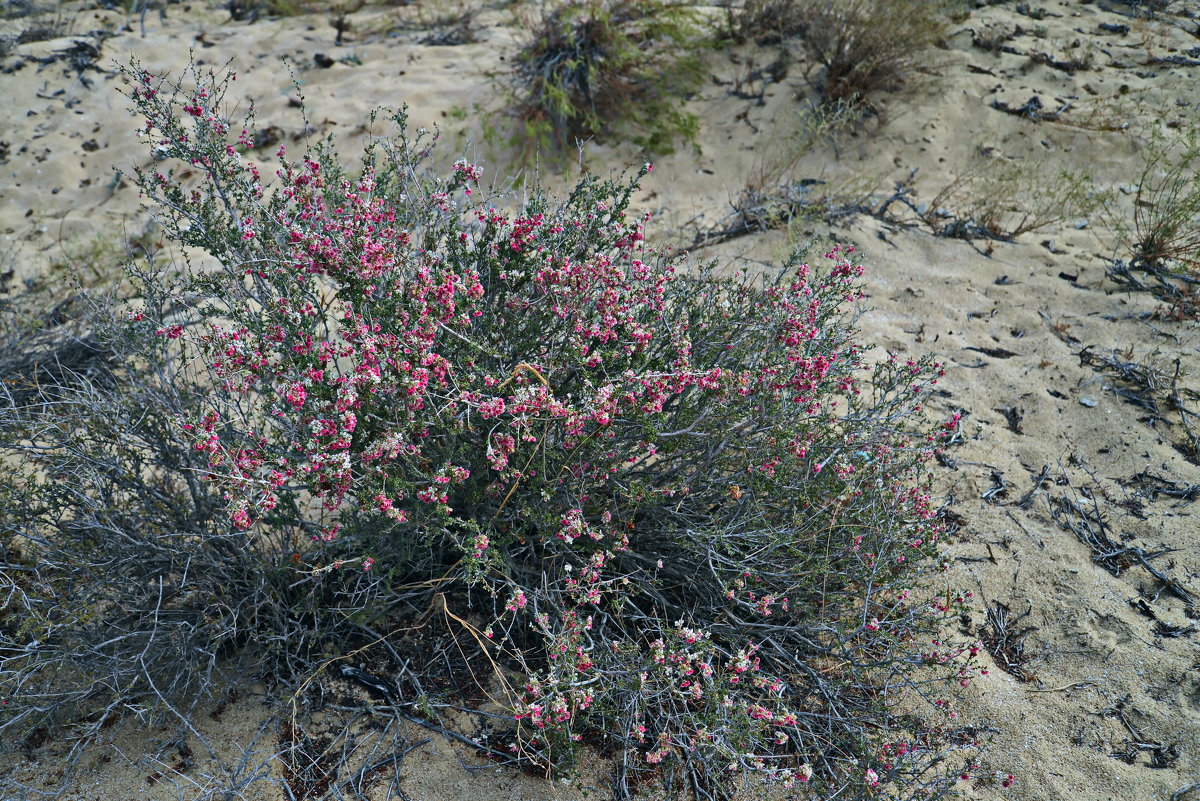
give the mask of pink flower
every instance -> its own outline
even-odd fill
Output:
[[[880,781],[878,774],[872,769],[868,768],[864,775],[864,782],[870,787],[877,787]]]
[[[295,382],[289,388],[284,398],[294,407],[298,409],[304,405],[306,398],[306,389],[303,384],[299,382]]]
[[[523,591],[519,590],[510,597],[505,606],[506,610],[510,612],[515,612],[526,607],[528,600]]]
[[[504,413],[506,408],[505,402],[503,398],[498,397],[484,402],[479,405],[479,411],[481,416],[485,419],[490,419],[498,416]]]

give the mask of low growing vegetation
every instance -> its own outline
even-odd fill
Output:
[[[746,0],[726,4],[722,32],[725,39],[735,43],[752,42],[760,46],[779,46],[783,63],[799,62],[816,99],[837,115],[853,109],[860,118],[865,113],[878,113],[880,94],[921,85],[936,72],[939,60],[935,49],[961,10],[961,4],[950,0],[923,2],[919,0]]]
[[[46,360],[91,340],[102,363],[37,376],[7,356],[0,439],[6,461],[0,533],[0,741],[30,744],[67,725],[79,750],[121,714],[188,724],[200,707],[254,676],[282,697],[319,683],[319,670],[338,660],[371,660],[374,673],[342,671],[376,690],[377,700],[431,726],[445,698],[417,659],[401,665],[387,638],[432,613],[479,657],[473,681],[505,705],[508,724],[458,734],[491,756],[548,771],[564,771],[587,744],[614,758],[613,795],[625,798],[647,781],[696,798],[726,798],[742,779],[811,787],[820,798],[939,797],[972,767],[942,686],[970,683],[978,645],[946,643],[941,625],[968,601],[939,580],[936,594],[920,588],[937,561],[941,523],[929,495],[929,462],[959,420],[931,421],[923,404],[942,371],[936,363],[869,354],[853,325],[862,267],[836,247],[815,267],[796,257],[765,275],[722,278],[649,249],[642,217],[628,211],[638,181],[583,180],[562,203],[534,191],[515,209],[480,189],[481,167],[463,160],[441,167],[429,142],[396,114],[394,135],[367,144],[359,169],[346,172],[328,145],[292,157],[282,149],[273,179],[248,160],[254,120],[229,120],[223,98],[232,76],[193,70],[178,84],[132,66],[125,75],[142,136],[168,156],[135,179],[168,238],[209,260],[182,270],[130,265],[137,296],[120,307],[97,298],[87,341],[66,332],[37,340]],[[332,772],[300,773],[292,761],[283,778],[312,797],[337,791]],[[281,723],[281,742],[306,746],[295,713]],[[203,173],[200,184],[184,185],[171,164]]]
[[[1200,272],[1200,126],[1193,126],[1173,141],[1160,137],[1153,139],[1144,154],[1145,165],[1139,181],[1133,210],[1134,238],[1132,242],[1133,258],[1142,263],[1156,267],[1174,265],[1194,273]]]
[[[1132,213],[1132,226],[1118,226],[1122,244],[1129,255],[1128,260],[1116,260],[1110,268],[1110,276],[1128,288],[1150,291],[1167,303],[1169,315],[1181,318],[1195,318],[1200,312],[1200,126],[1193,125],[1175,138],[1154,136],[1143,152],[1143,169],[1137,184]]]
[[[735,42],[753,41],[762,45],[777,44],[787,39],[803,34],[807,29],[806,16],[800,13],[796,0],[747,0],[739,3],[730,2],[725,7],[726,34]]]
[[[1014,161],[997,156],[982,156],[957,178],[942,188],[924,208],[920,216],[938,235],[965,238],[987,238],[1005,241],[1054,225],[1086,218],[1104,204],[1106,196],[1086,173],[1052,165],[1044,160]]]
[[[527,161],[537,149],[562,155],[592,137],[619,137],[655,154],[670,153],[677,144],[693,142],[699,122],[682,107],[686,98],[700,86],[703,76],[699,54],[702,43],[697,17],[690,8],[659,0],[574,0],[561,4],[546,4],[522,26],[529,32],[517,56],[511,80],[513,142],[523,148]]]
[[[931,50],[946,29],[948,3],[919,0],[798,0],[799,11],[807,21],[807,33],[803,41],[809,57],[823,69],[813,82],[822,97],[828,102],[871,107],[871,97],[881,91],[894,90],[917,79],[920,73],[931,64]]]

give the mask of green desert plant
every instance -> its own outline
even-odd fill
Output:
[[[821,71],[812,82],[823,99],[829,102],[872,107],[872,97],[881,91],[892,90],[913,82],[922,71],[932,66],[931,49],[944,34],[949,18],[947,12],[954,4],[940,0],[794,0],[795,14],[805,21],[803,43],[808,56]]]
[[[692,9],[664,0],[573,0],[567,3],[542,5],[537,17],[526,21],[527,36],[520,49],[511,79],[516,131],[512,137],[528,157],[538,148],[563,154],[590,137],[632,141],[650,153],[669,153],[678,142],[693,142],[698,128],[697,118],[683,109],[684,101],[702,82],[700,28]]]
[[[1144,166],[1139,180],[1133,208],[1133,235],[1130,243],[1134,259],[1155,267],[1177,266],[1193,273],[1200,273],[1200,126],[1192,125],[1173,141],[1158,135],[1152,139],[1144,153]]]
[[[1131,224],[1126,222],[1125,211],[1110,204],[1109,211],[1122,246],[1129,255],[1128,259],[1113,259],[1108,270],[1110,277],[1118,283],[1131,289],[1151,292],[1166,303],[1169,316],[1181,319],[1193,319],[1200,315],[1200,126],[1192,125],[1173,139],[1156,133],[1143,152],[1143,166],[1134,197]]]
[[[1057,169],[1042,161],[1016,161],[993,155],[981,156],[960,175],[941,189],[925,208],[922,216],[940,235],[968,238],[979,237],[1006,240],[1068,220],[1085,218],[1103,205],[1107,196],[1087,174],[1063,167]]]
[[[735,42],[753,41],[761,45],[776,44],[784,40],[803,34],[807,29],[807,20],[800,10],[797,0],[745,0],[741,2],[731,2],[725,5],[726,25],[726,35]]]

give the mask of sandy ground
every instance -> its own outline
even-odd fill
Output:
[[[1100,565],[1076,531],[1089,525],[1122,547],[1169,552],[1148,562],[1186,594],[1200,597],[1200,527],[1189,501],[1152,490],[1200,485],[1200,470],[1169,402],[1155,415],[1122,396],[1127,386],[1079,356],[1083,352],[1156,366],[1186,389],[1200,389],[1197,324],[1164,320],[1153,297],[1123,293],[1105,276],[1115,239],[1103,214],[1059,219],[1010,243],[937,238],[910,207],[896,204],[886,221],[860,214],[829,224],[811,220],[702,249],[703,257],[771,262],[806,238],[855,243],[865,255],[870,309],[861,320],[865,339],[906,354],[938,353],[950,367],[932,406],[964,413],[964,436],[939,471],[940,493],[961,524],[952,546],[959,582],[982,599],[964,630],[975,637],[986,633],[985,609],[1004,605],[1023,631],[1026,660],[1013,674],[996,665],[955,700],[990,742],[989,767],[1016,776],[1008,791],[986,782],[963,782],[967,796],[991,799],[1200,799],[1200,642],[1192,608],[1133,557]],[[112,67],[135,55],[150,70],[178,72],[193,54],[210,65],[235,64],[237,100],[254,101],[262,128],[274,126],[289,143],[304,133],[285,59],[301,84],[315,133],[332,133],[344,152],[353,152],[371,107],[407,103],[415,125],[441,125],[451,149],[465,148],[489,164],[504,165],[505,154],[478,145],[501,105],[489,72],[503,70],[519,32],[506,12],[486,10],[476,17],[480,42],[455,46],[423,45],[432,13],[417,5],[358,15],[343,47],[324,15],[241,23],[199,1],[148,14],[145,31],[119,11],[69,9],[67,36],[15,46],[0,62],[0,265],[16,282],[61,273],[144,229],[135,189],[113,178],[112,168],[146,163]],[[1031,169],[1034,178],[994,204],[1027,201],[1062,168],[1088,171],[1127,208],[1147,138],[1200,116],[1200,22],[1177,15],[1146,20],[1122,2],[1049,0],[1041,7],[1002,3],[973,10],[930,56],[938,74],[924,89],[881,99],[880,115],[836,143],[821,138],[783,177],[821,180],[830,191],[886,194],[915,170],[910,201],[917,210],[989,158]],[[710,56],[711,79],[689,106],[701,118],[700,148],[659,159],[642,202],[656,211],[659,235],[687,245],[700,230],[719,229],[748,181],[798,140],[805,66],[798,52],[788,78],[765,87],[762,103],[734,94],[773,53],[750,45]],[[145,757],[162,733],[124,724],[109,747],[86,757],[73,798],[201,798],[224,786],[247,798],[281,798],[254,767],[281,747],[276,732],[254,732],[266,713],[251,694],[202,722],[214,755]],[[434,734],[408,757],[401,786],[412,799],[549,799],[605,796],[599,768],[569,784],[551,783],[486,766]],[[51,792],[60,780],[62,754],[50,749],[4,762],[0,771]],[[583,156],[592,170],[607,170],[638,160],[633,149],[591,145]],[[93,66],[80,70],[61,54],[81,41],[100,50]],[[1053,119],[1036,120],[994,108],[1021,106],[1035,96]],[[317,52],[335,59],[329,69],[313,66]],[[27,19],[3,22],[18,31]]]

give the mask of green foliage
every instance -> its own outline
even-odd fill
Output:
[[[1195,319],[1200,316],[1200,125],[1193,125],[1173,139],[1156,133],[1143,152],[1143,168],[1137,186],[1132,213],[1132,228],[1126,220],[1123,209],[1110,208],[1121,245],[1129,256],[1128,261],[1114,260],[1108,271],[1111,278],[1120,284],[1134,290],[1151,292],[1166,303],[1169,315],[1178,319]]]
[[[699,121],[681,106],[702,81],[701,42],[696,16],[691,9],[661,0],[578,0],[559,6],[543,6],[538,19],[528,21],[529,36],[522,45],[512,77],[516,116],[512,141],[521,145],[527,160],[535,149],[566,153],[579,141],[594,137],[630,140],[651,153],[669,153],[679,141],[694,142]]]
[[[941,235],[971,238],[975,236],[1006,240],[1068,220],[1087,217],[1104,203],[1105,197],[1088,174],[1063,167],[1055,168],[1041,160],[1017,161],[992,156],[980,158],[934,197],[922,218]]]
[[[1157,135],[1146,149],[1133,210],[1134,236],[1130,244],[1134,258],[1156,267],[1174,265],[1195,273],[1200,272],[1200,125],[1193,125],[1173,141]]]

